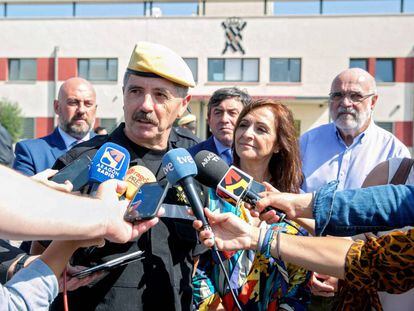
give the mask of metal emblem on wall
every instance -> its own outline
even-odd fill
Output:
[[[245,54],[245,51],[242,46],[241,42],[243,38],[241,33],[247,24],[247,22],[243,21],[237,17],[232,17],[221,23],[225,31],[225,36],[226,40],[224,50],[223,48],[222,54],[225,54],[229,48],[234,52],[240,51],[243,54]]]

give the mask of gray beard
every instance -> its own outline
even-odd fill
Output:
[[[70,124],[66,124],[63,128],[64,131],[71,136],[77,139],[81,139],[87,135],[91,128],[92,127],[88,125],[87,129],[83,129],[82,127],[78,127],[74,125]]]

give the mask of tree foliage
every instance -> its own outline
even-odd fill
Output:
[[[23,132],[23,120],[21,108],[19,107],[18,103],[9,101],[3,97],[0,101],[0,122],[7,130],[11,136],[13,140],[13,142],[17,142],[21,136]]]

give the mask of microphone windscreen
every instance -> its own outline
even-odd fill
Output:
[[[101,183],[109,179],[116,179],[123,180],[129,165],[130,160],[130,156],[128,151],[124,148],[116,144],[108,142],[101,146],[93,158],[89,172],[89,183]]]
[[[175,185],[179,181],[184,178],[189,176],[193,176],[197,175],[197,168],[195,164],[193,159],[188,151],[182,148],[179,148],[171,150],[165,154],[162,160],[162,164],[164,173],[168,181],[171,185]]]
[[[211,188],[216,188],[219,183],[229,168],[226,162],[214,153],[206,150],[202,150],[195,155],[194,160],[198,171],[198,175],[194,178],[202,184]]]
[[[126,174],[125,180],[127,184],[127,188],[125,197],[129,200],[132,200],[137,190],[145,183],[156,182],[156,178],[154,174],[147,168],[140,165],[136,165],[129,168]]]

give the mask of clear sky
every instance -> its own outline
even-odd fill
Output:
[[[381,13],[399,13],[401,0],[341,0],[333,1],[325,0],[323,3],[323,10],[325,14],[348,14]],[[124,17],[133,16],[144,16],[144,7],[143,3],[116,3],[112,4],[104,3],[97,4],[85,3],[76,4],[76,15],[82,17],[105,16],[103,17],[118,16]],[[8,4],[8,8],[7,12],[9,17],[68,17],[72,16],[73,9],[72,4]],[[280,15],[313,14],[319,14],[320,4],[319,0],[312,1],[274,1],[274,15]],[[163,16],[183,16],[195,15],[197,11],[197,2],[189,3],[165,3],[153,1],[153,7],[160,7]],[[404,11],[414,13],[414,0],[404,0]],[[0,16],[4,16],[4,6],[0,3]],[[235,6],[244,4],[235,2]]]

